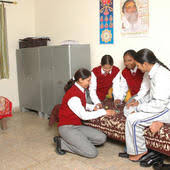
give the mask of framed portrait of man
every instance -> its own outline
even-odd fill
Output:
[[[121,0],[121,30],[122,34],[144,34],[148,33],[149,29],[149,0]]]

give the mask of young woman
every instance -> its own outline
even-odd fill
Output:
[[[102,101],[104,100],[107,94],[110,87],[113,87],[113,96],[115,91],[117,90],[119,86],[120,76],[118,73],[119,73],[119,68],[115,66],[113,66],[113,58],[109,55],[104,55],[101,60],[101,66],[95,67],[92,71],[92,75],[91,82],[89,90],[90,91],[90,95],[91,99],[94,104],[99,106],[100,109],[102,107],[101,102]]]
[[[127,50],[124,54],[123,56],[125,68],[124,68],[120,77],[120,89],[116,91],[115,92],[115,96],[114,101],[115,105],[117,105],[121,104],[122,100],[123,102],[128,91],[129,90],[132,97],[129,99],[127,103],[135,102],[138,99],[142,97],[146,94],[149,89],[149,86],[148,81],[149,81],[145,75],[144,77],[144,73],[143,73],[137,68],[136,63],[134,59],[137,54],[136,55],[136,51],[132,50]],[[125,152],[120,152],[119,155],[120,157],[124,157],[126,158],[130,156],[126,153],[126,149],[125,148]]]
[[[72,78],[65,87],[66,94],[64,95],[61,106],[59,112],[59,118],[58,129],[60,136],[53,137],[57,145],[56,152],[61,155],[65,154],[66,151],[81,155],[87,157],[92,158],[97,156],[97,151],[94,145],[99,145],[103,144],[106,140],[106,135],[103,133],[91,127],[86,126],[82,125],[81,120],[87,120],[97,118],[104,115],[108,116],[116,114],[114,110],[110,110],[98,109],[94,105],[86,104],[85,95],[85,88],[88,88],[91,80],[91,72],[87,70],[82,68],[77,71],[74,76],[74,81]],[[85,110],[92,110],[88,111]]]
[[[148,94],[134,103],[133,105],[129,105],[125,107],[124,112],[127,118],[126,121],[126,129],[125,127],[126,141],[127,152],[130,156],[129,155],[129,159],[133,161],[139,161],[146,153],[147,155],[147,150],[144,135],[143,137],[145,127],[150,126],[154,122],[158,121],[164,123],[170,123],[170,85],[169,87],[170,81],[170,70],[162,63],[157,59],[153,52],[148,49],[143,49],[138,51],[135,58],[137,67],[143,72],[147,72],[150,82],[150,88]]]
[[[115,94],[116,97],[114,102],[116,103],[114,104],[120,104],[124,99],[129,89],[131,94],[131,95],[134,99],[138,100],[136,99],[143,97],[147,92],[149,88],[148,81],[146,77],[137,67],[134,58],[136,56],[136,52],[133,50],[129,50],[125,52],[123,57],[124,59],[124,63],[125,67],[123,71],[122,72],[120,82],[120,90],[116,91]],[[132,101],[132,97],[131,100],[129,101]]]

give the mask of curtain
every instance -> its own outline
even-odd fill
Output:
[[[8,60],[7,45],[7,38],[6,34],[7,36],[6,22],[5,11],[4,4],[0,4],[0,79],[4,79],[5,77],[5,79],[9,78],[9,71]]]

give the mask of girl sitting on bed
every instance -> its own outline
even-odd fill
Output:
[[[148,81],[149,81],[145,75],[144,77],[144,73],[141,72],[137,67],[134,58],[136,56],[136,52],[133,50],[129,50],[125,52],[123,56],[125,68],[123,70],[120,77],[120,90],[115,91],[116,95],[115,95],[116,97],[114,101],[116,105],[121,103],[125,98],[126,95],[129,89],[131,97],[129,101],[127,102],[130,102],[142,97],[146,94],[149,89],[149,85]]]
[[[113,87],[113,97],[114,95],[114,91],[118,89],[119,85],[120,77],[119,72],[119,68],[113,65],[113,58],[109,55],[104,55],[101,60],[101,65],[93,69],[91,75],[91,83],[89,87],[90,95],[92,102],[100,108],[102,108],[102,104],[101,103],[105,98],[108,92],[109,88]]]
[[[138,51],[136,57],[134,58],[136,62],[137,67],[143,72],[147,73],[149,78],[150,88],[147,94],[133,103],[129,103],[124,109],[124,113],[127,119],[126,120],[125,131],[127,152],[130,156],[129,157],[130,160],[135,162],[140,160],[143,156],[147,154],[147,150],[144,135],[144,131],[145,127],[150,126],[151,131],[157,131],[159,128],[155,130],[154,125],[159,125],[158,122],[166,123],[170,123],[170,85],[169,87],[170,81],[170,69],[163,64],[163,63],[159,61],[151,50],[147,49],[143,49]]]

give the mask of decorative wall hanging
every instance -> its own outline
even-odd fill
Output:
[[[122,26],[121,30],[122,34],[143,34],[148,33],[149,27],[149,0],[121,0],[121,16]]]
[[[114,43],[114,39],[113,22],[113,0],[100,0],[100,44],[112,44]]]

